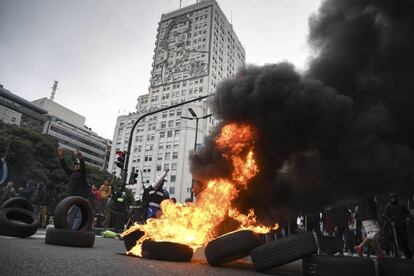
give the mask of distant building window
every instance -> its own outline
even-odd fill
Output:
[[[169,190],[170,195],[171,194],[175,194],[175,187],[170,187]]]
[[[176,180],[176,176],[175,175],[171,175],[170,180],[171,182],[175,182]]]

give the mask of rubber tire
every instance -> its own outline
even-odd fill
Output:
[[[17,208],[27,210],[31,212],[34,212],[34,208],[30,202],[24,198],[20,197],[13,197],[15,198],[11,198],[2,203],[0,207],[0,210],[8,208]]]
[[[167,242],[157,242],[149,240],[145,240],[142,245],[142,257],[144,258],[162,260],[168,261],[185,262],[191,261],[193,254],[193,249],[186,245],[177,243]]]
[[[91,205],[89,201],[83,197],[77,196],[72,196],[65,198],[58,203],[55,209],[54,216],[54,224],[56,228],[61,229],[65,229],[72,230],[70,226],[68,225],[67,220],[67,214],[69,209],[74,205],[78,206],[80,208],[82,215],[82,220],[77,230],[84,231],[90,231],[92,227],[93,219],[93,210]]]
[[[64,229],[48,228],[46,232],[45,241],[46,244],[75,247],[93,247],[95,240],[95,236],[94,232],[88,231],[74,230]]]
[[[128,235],[123,237],[124,244],[127,251],[129,251],[135,246],[137,241],[146,233],[140,230],[136,230]]]
[[[312,256],[304,258],[302,262],[303,264],[303,275],[308,276],[333,276],[331,275],[340,276],[375,276],[375,267],[374,263],[371,259],[367,258],[363,258],[347,256],[339,256],[317,255],[312,255]]]
[[[36,233],[37,229],[40,227],[40,223],[33,213],[27,210],[18,208],[9,208],[0,210],[0,235],[4,235],[18,237],[22,237],[22,238],[31,236]],[[17,223],[14,221],[19,221],[24,223]]]
[[[241,258],[245,257],[249,255],[253,249],[265,243],[260,235],[248,230],[244,230],[221,236],[207,244],[205,251],[205,255],[209,264],[213,266],[217,266],[234,261]]]
[[[410,276],[414,275],[414,260],[404,259],[388,258],[384,258],[386,259],[380,260],[378,262],[378,275],[381,276]]]
[[[265,244],[256,248],[252,251],[251,256],[254,268],[257,271],[263,271],[275,267],[286,264],[310,255],[317,253],[318,248],[313,234],[309,232],[301,232],[296,234]]]

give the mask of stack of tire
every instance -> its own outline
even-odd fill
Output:
[[[23,238],[32,236],[37,230],[40,226],[39,220],[35,217],[34,213],[34,209],[30,202],[23,198],[19,197],[15,197],[8,200],[3,203],[0,207],[0,235],[3,235]]]
[[[92,230],[91,232],[93,220],[93,210],[89,201],[82,197],[76,196],[71,196],[64,199],[57,204],[54,214],[54,228],[48,228],[46,232],[45,243],[50,244],[63,246],[80,247],[93,247],[95,239],[95,234]],[[69,210],[75,206],[80,209],[81,215],[81,221],[79,225],[76,229],[72,229],[67,220]]]
[[[250,255],[253,263],[255,271],[263,271],[292,262],[311,255],[317,252],[317,245],[313,235],[307,232],[302,232],[277,240],[266,243],[264,235],[257,234],[251,231],[243,230],[224,235],[210,242],[205,249],[205,253],[208,263],[213,266],[217,266],[225,264]]]

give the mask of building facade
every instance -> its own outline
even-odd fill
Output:
[[[127,149],[132,126],[139,117],[145,113],[169,106],[215,92],[218,82],[236,74],[237,70],[245,64],[245,52],[231,25],[215,0],[205,0],[161,16],[157,31],[157,37],[152,66],[149,93],[138,97],[137,112],[118,117],[114,133],[112,150],[108,168],[110,172],[121,173],[115,164],[116,160],[116,152]],[[167,168],[171,169],[165,185],[171,196],[182,202],[190,197],[192,178],[189,169],[189,152],[194,149],[195,144],[200,145],[206,135],[210,133],[215,123],[214,117],[199,120],[198,130],[196,130],[196,121],[183,118],[193,118],[194,114],[198,117],[203,117],[211,113],[206,101],[193,103],[149,116],[139,123],[133,135],[128,173],[134,170],[139,172],[138,184],[131,187],[137,196],[142,193],[142,184],[148,185]],[[197,141],[194,140],[197,132]],[[190,108],[194,113],[189,112]]]
[[[50,120],[45,129],[44,132],[56,138],[59,142],[59,146],[68,150],[73,151],[80,150],[84,156],[87,164],[103,169],[107,169],[107,156],[110,149],[108,140],[100,136],[89,128],[85,127],[85,117],[51,100],[47,98],[42,98],[32,102],[45,110],[49,113]]]
[[[0,86],[0,120],[8,124],[13,124],[20,127],[25,127],[37,130],[37,131],[42,132],[46,129],[49,120],[48,113],[46,110],[12,93],[1,85]]]

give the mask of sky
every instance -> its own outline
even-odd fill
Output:
[[[156,40],[156,31],[161,15],[179,8],[180,0],[0,0],[0,84],[13,93],[30,101],[45,97],[50,97],[53,80],[60,81],[54,100],[58,103],[86,117],[86,125],[103,137],[112,139],[117,116],[135,111],[138,96],[148,93],[152,59]],[[288,61],[294,64],[300,70],[305,68],[311,51],[307,44],[308,18],[318,10],[321,0],[218,0],[219,5],[229,20],[246,51],[246,63],[258,65]],[[182,0],[182,7],[195,3],[195,0]]]

